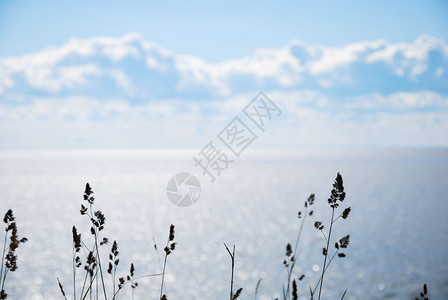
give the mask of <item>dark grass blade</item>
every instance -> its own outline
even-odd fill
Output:
[[[257,300],[258,292],[260,285],[260,284],[262,280],[262,278],[260,278],[257,283],[255,289],[255,300]]]

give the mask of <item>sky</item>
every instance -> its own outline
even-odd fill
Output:
[[[311,1],[140,1],[135,0],[127,1],[17,1],[1,0],[0,5],[0,56],[18,55],[38,51],[49,46],[60,46],[72,38],[88,38],[94,36],[122,36],[130,32],[139,32],[145,37],[176,53],[194,55],[213,62],[250,55],[258,48],[280,47],[293,39],[298,39],[314,44],[323,44],[329,46],[341,46],[351,42],[367,40],[385,39],[391,42],[410,42],[423,33],[448,40],[448,6],[447,1]]]
[[[448,1],[168,1],[6,1],[0,1],[0,149],[69,148],[200,147],[216,136],[262,90],[282,111],[282,116],[271,122],[269,130],[261,132],[256,144],[261,147],[297,148],[386,148],[409,147],[427,148],[448,147]]]

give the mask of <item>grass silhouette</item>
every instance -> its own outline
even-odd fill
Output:
[[[5,290],[5,285],[8,273],[16,271],[18,267],[17,263],[18,259],[16,251],[21,243],[25,243],[28,239],[24,237],[19,239],[18,232],[17,224],[12,210],[10,208],[5,214],[3,220],[5,224],[5,233],[1,259],[0,272],[0,299],[7,299],[8,295]],[[8,241],[8,236],[9,238],[9,244]]]
[[[171,224],[164,252],[162,272],[135,277],[135,268],[133,263],[130,264],[129,271],[126,275],[117,277],[120,260],[118,242],[114,240],[108,252],[108,262],[101,260],[103,250],[109,243],[109,239],[102,234],[106,223],[106,218],[100,210],[95,210],[95,200],[94,193],[89,183],[87,182],[84,193],[84,201],[81,205],[80,214],[88,220],[90,228],[87,234],[80,234],[76,226],[72,226],[72,286],[71,299],[90,300],[108,299],[116,300],[124,288],[128,286],[132,289],[132,300],[138,284],[138,279],[146,277],[160,277],[160,300],[167,300],[165,278],[168,257],[176,250],[175,233],[175,226]],[[346,257],[346,250],[350,243],[350,234],[335,240],[333,230],[337,223],[347,219],[351,211],[350,206],[344,209],[340,208],[346,196],[344,189],[342,176],[338,172],[327,202],[331,211],[331,218],[326,222],[319,220],[314,222],[314,228],[320,232],[324,241],[322,249],[323,261],[319,278],[314,287],[309,287],[309,300],[321,300],[324,293],[324,283],[329,267],[336,258],[341,259]],[[286,281],[282,288],[282,300],[297,300],[299,296],[298,286],[305,276],[304,274],[294,276],[297,265],[296,258],[300,249],[300,241],[307,220],[316,215],[312,208],[316,197],[312,193],[304,203],[303,208],[297,215],[300,224],[295,242],[287,244],[283,265],[286,271]],[[17,270],[17,250],[19,245],[26,242],[28,238],[19,238],[17,226],[13,213],[10,208],[4,216],[5,232],[0,269],[0,299],[7,299],[8,295],[5,290],[7,274]],[[231,259],[231,271],[229,300],[237,300],[241,295],[244,288],[239,288],[234,293],[235,261],[235,244],[231,250],[224,242],[225,247]],[[425,283],[422,291],[417,299],[429,300],[428,289]],[[67,300],[67,293],[61,280],[57,278],[58,285],[63,298]],[[262,279],[260,278],[256,284],[255,293],[256,300]],[[347,288],[342,293],[341,300],[347,295]],[[158,247],[154,241],[154,248],[159,256]],[[77,280],[79,275],[82,280]],[[82,285],[76,286],[81,281]]]
[[[320,300],[322,296],[323,286],[326,272],[333,261],[335,257],[343,258],[347,255],[341,251],[349,246],[350,235],[346,235],[333,245],[335,249],[330,256],[330,245],[332,242],[333,227],[339,219],[347,219],[352,209],[349,207],[343,210],[340,214],[336,216],[337,209],[344,200],[346,195],[344,191],[342,176],[338,172],[328,201],[328,203],[332,212],[327,231],[323,221],[314,221],[314,228],[320,231],[325,243],[321,254],[325,257],[321,267],[322,272],[320,277],[314,288],[309,287],[309,296],[311,300],[316,299],[317,292],[317,299]],[[315,195],[312,193],[304,203],[303,210],[298,212],[297,217],[301,220],[298,234],[293,247],[289,242],[286,246],[285,258],[283,262],[287,275],[286,282],[283,286],[282,293],[282,300],[298,300],[298,282],[303,280],[306,275],[302,274],[296,278],[293,278],[293,272],[296,266],[299,245],[306,219],[314,216],[314,210],[311,209],[315,201]],[[345,297],[347,290],[344,290],[341,300]]]

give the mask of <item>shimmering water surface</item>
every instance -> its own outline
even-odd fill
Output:
[[[102,210],[106,216],[105,236],[117,240],[120,251],[119,274],[125,275],[132,261],[136,267],[136,276],[160,272],[160,261],[153,245],[153,239],[163,249],[171,222],[176,225],[177,248],[168,260],[166,282],[169,299],[227,299],[230,282],[230,259],[222,243],[236,246],[236,269],[235,286],[244,288],[241,299],[253,299],[256,282],[262,277],[258,299],[272,299],[280,295],[286,274],[282,264],[286,243],[295,240],[299,226],[297,213],[310,193],[316,193],[315,213],[306,223],[300,244],[296,276],[303,273],[307,276],[299,285],[299,292],[306,297],[310,285],[314,285],[320,273],[324,240],[313,226],[315,220],[328,220],[331,212],[326,202],[337,172],[342,174],[347,194],[345,205],[353,207],[349,218],[336,223],[335,238],[351,233],[351,241],[346,258],[335,260],[326,275],[323,299],[339,299],[346,287],[348,299],[413,299],[424,283],[428,283],[431,299],[448,299],[448,150],[353,151],[315,152],[247,151],[212,183],[197,170],[191,157],[198,151],[128,150],[73,151],[0,152],[0,208],[3,214],[9,207],[15,211],[20,235],[30,238],[19,250],[19,270],[8,275],[7,289],[12,299],[61,299],[56,277],[60,278],[68,293],[72,296],[71,229],[74,224],[88,236],[88,220],[79,214],[85,183],[91,184],[96,196],[96,208]],[[178,208],[167,200],[165,193],[166,184],[172,175],[184,171],[194,173],[202,183],[202,193],[198,202],[187,208]],[[135,299],[157,299],[160,286],[160,277],[139,279],[139,286],[135,291]],[[125,288],[120,299],[130,299],[130,289]],[[102,249],[106,255],[110,249],[108,244]]]

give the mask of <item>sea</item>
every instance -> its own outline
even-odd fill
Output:
[[[296,252],[292,278],[297,280],[299,299],[309,299],[321,275],[326,241],[332,211],[327,202],[338,171],[343,179],[346,197],[336,211],[337,216],[347,207],[352,207],[347,219],[340,218],[333,224],[329,253],[335,253],[334,243],[349,233],[350,241],[343,258],[335,257],[325,272],[321,299],[340,299],[346,290],[345,299],[415,299],[426,283],[430,299],[448,299],[448,149],[309,150],[249,149],[226,165],[214,179],[192,160],[201,149],[78,149],[73,150],[40,150],[0,151],[0,214],[12,209],[17,221],[19,236],[29,239],[17,249],[18,269],[7,274],[5,289],[11,299],[63,299],[58,282],[59,278],[68,299],[80,298],[84,276],[83,269],[87,249],[93,245],[88,216],[79,214],[86,184],[90,184],[95,196],[94,209],[104,213],[106,221],[99,238],[107,237],[110,243],[99,246],[108,299],[112,299],[112,276],[106,272],[112,241],[117,240],[120,260],[116,272],[116,278],[129,275],[131,262],[135,267],[134,282],[139,282],[135,290],[127,283],[118,294],[119,299],[159,299],[165,251],[171,224],[175,225],[175,249],[167,258],[163,293],[170,299],[229,299],[233,262],[225,246],[232,250],[235,245],[233,289],[243,288],[240,299],[282,299],[287,280],[287,270],[283,263],[288,243],[295,244],[302,222],[303,228]],[[195,188],[197,201],[186,207],[176,206],[167,196],[167,183],[178,173],[189,173],[200,182],[200,189]],[[81,234],[86,246],[81,252],[82,266],[76,270],[74,288],[72,229],[74,225]],[[303,220],[305,202],[312,193],[316,199]],[[323,221],[324,234],[314,227],[315,221]]]

